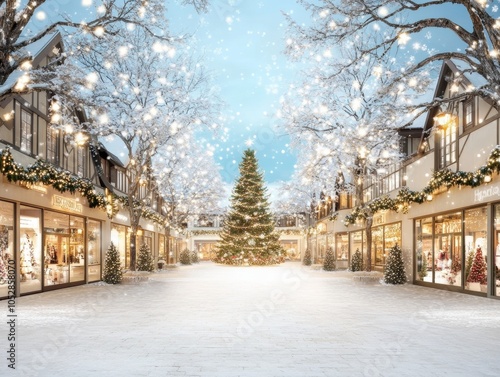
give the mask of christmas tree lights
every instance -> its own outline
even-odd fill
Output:
[[[397,244],[390,249],[389,253],[385,267],[384,276],[384,282],[387,284],[402,284],[406,283],[406,278],[404,264],[402,257],[402,252],[399,246]]]
[[[136,267],[137,271],[145,271],[150,272],[154,271],[154,264],[152,254],[151,254],[149,246],[146,244],[142,244],[140,248]]]
[[[279,235],[274,230],[274,219],[269,207],[262,175],[258,170],[258,163],[253,150],[247,149],[244,153],[243,159],[239,166],[240,176],[236,183],[231,200],[231,207],[225,221],[221,236],[221,240],[216,250],[214,262],[231,265],[269,265],[283,262],[285,254],[279,243]]]
[[[324,258],[323,270],[328,271],[334,271],[335,269],[335,258],[333,250],[330,248],[329,248],[326,253],[325,260]]]
[[[105,265],[103,273],[103,281],[109,284],[117,284],[121,282],[123,277],[123,272],[120,265],[120,258],[118,250],[115,245],[111,242],[106,254]]]
[[[487,283],[487,277],[486,270],[487,272],[487,267],[482,251],[481,247],[478,246],[476,250],[470,271],[467,278],[467,283],[479,283],[483,285]]]

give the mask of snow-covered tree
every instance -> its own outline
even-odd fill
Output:
[[[223,185],[219,167],[213,159],[214,147],[206,141],[195,141],[191,134],[187,133],[176,141],[176,145],[169,145],[160,151],[154,161],[154,172],[159,192],[164,200],[163,211],[167,219],[166,228],[166,236],[170,235],[171,230],[180,230],[188,221],[201,215],[221,213],[220,204],[224,194]]]
[[[361,271],[362,269],[362,263],[363,265],[361,250],[360,252],[359,247],[352,256],[350,266],[350,270],[354,272]]]
[[[54,32],[58,29],[65,29],[69,35],[76,34],[84,34],[93,37],[93,43],[100,43],[99,37],[117,23],[126,23],[140,27],[152,34],[157,34],[160,38],[169,39],[169,35],[157,33],[158,27],[164,28],[162,15],[166,12],[164,0],[130,0],[82,1],[83,12],[76,12],[72,15],[65,13],[55,14],[53,8],[58,9],[59,0],[20,1],[16,0],[0,1],[0,101],[14,93],[26,93],[34,89],[44,90],[50,88],[47,82],[39,82],[35,85],[31,85],[30,76],[31,65],[33,57],[30,53],[30,48],[49,34]],[[183,0],[183,3],[192,5],[199,11],[205,11],[208,5],[208,0]],[[16,85],[9,85],[2,87],[16,70],[24,71],[23,75],[18,75]],[[47,19],[46,14],[50,12],[52,22],[39,22]]]
[[[332,197],[343,191],[354,194],[358,208],[363,209],[361,217],[366,220],[368,254],[370,256],[372,213],[365,206],[364,184],[368,179],[375,180],[401,159],[398,129],[404,125],[406,120],[401,111],[423,87],[408,88],[404,86],[393,92],[387,94],[386,89],[392,78],[392,73],[398,66],[392,58],[385,56],[370,55],[361,60],[356,59],[362,53],[363,47],[378,39],[377,35],[370,34],[363,36],[359,36],[339,47],[334,57],[331,51],[310,63],[303,72],[303,82],[299,85],[293,84],[282,102],[282,108],[279,114],[286,130],[292,139],[292,144],[298,151],[298,171],[301,176],[317,182],[322,186],[333,192]],[[343,67],[344,61],[355,61],[351,66]],[[370,270],[371,262],[369,257],[365,267]]]
[[[81,132],[89,136],[91,146],[101,138],[119,140],[123,146],[126,171],[127,196],[122,202],[129,209],[131,230],[130,269],[135,270],[136,254],[136,232],[141,218],[151,205],[151,198],[144,196],[144,186],[151,192],[159,188],[155,185],[152,161],[160,148],[174,146],[193,128],[214,127],[218,112],[217,96],[208,85],[209,79],[200,63],[184,52],[181,45],[159,41],[143,28],[132,27],[128,24],[102,36],[98,45],[84,37],[74,41],[76,47],[72,51],[72,55],[65,60],[64,65],[45,77],[65,95],[53,98],[52,111],[53,126],[62,128],[68,136],[77,135]],[[86,122],[76,119],[71,111],[63,111],[76,107],[80,100],[91,108],[90,119]],[[68,88],[61,76],[73,75],[81,78]],[[78,73],[86,74],[83,81]],[[68,126],[74,128],[68,132]]]
[[[332,248],[328,248],[324,261],[323,266],[323,270],[328,271],[334,271],[335,269],[335,256],[333,251]]]
[[[221,239],[215,252],[214,262],[231,265],[264,265],[277,264],[284,261],[284,251],[279,242],[279,235],[274,232],[274,224],[273,215],[270,210],[263,178],[263,174],[259,170],[254,150],[247,149],[239,166],[240,175],[235,185],[231,198],[231,207],[226,217],[221,235]]]
[[[149,246],[146,244],[142,244],[139,251],[137,263],[137,270],[140,271],[145,271],[150,272],[154,271],[154,263],[152,255]]]
[[[116,246],[111,242],[107,251],[106,254],[105,264],[103,272],[103,281],[109,284],[117,284],[121,282],[123,277],[123,272],[121,268],[120,261],[120,255],[118,250]]]
[[[402,250],[397,244],[390,249],[388,257],[384,272],[384,282],[388,284],[406,284],[406,276],[403,258],[402,257]]]
[[[484,82],[474,87],[469,85],[464,91],[456,91],[447,99],[436,99],[431,102],[425,100],[414,103],[413,107],[423,106],[421,111],[426,111],[427,107],[448,101],[477,94],[492,99],[498,106],[499,100],[500,72],[499,67],[500,33],[497,17],[498,7],[493,0],[444,0],[440,1],[426,0],[422,1],[392,0],[321,0],[317,1],[299,0],[313,17],[312,25],[308,26],[296,23],[290,18],[290,32],[286,47],[289,53],[297,56],[313,46],[318,49],[325,49],[340,45],[358,35],[375,31],[385,36],[363,48],[354,60],[345,60],[342,69],[373,55],[381,55],[394,56],[395,50],[406,48],[406,66],[392,77],[389,86],[393,91],[399,86],[411,82],[418,83],[422,74],[426,76],[431,69],[440,65],[443,60],[452,59],[464,68],[464,75],[474,73],[482,77]],[[462,82],[463,74],[449,77],[457,87]],[[440,43],[432,37],[438,34],[447,36]]]
[[[182,265],[190,265],[192,264],[191,253],[188,249],[185,249],[180,253],[179,260]]]

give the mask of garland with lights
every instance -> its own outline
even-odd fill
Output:
[[[90,180],[78,177],[67,171],[59,169],[48,163],[38,158],[32,165],[25,167],[15,162],[9,147],[0,151],[0,172],[6,177],[9,182],[24,184],[41,184],[52,187],[59,192],[63,193],[68,191],[72,194],[78,192],[87,199],[90,208],[100,208],[106,210],[112,210],[114,215],[118,210],[115,202],[111,198],[111,203],[105,195],[97,193],[93,184]]]
[[[347,215],[344,220],[345,225],[353,224],[358,220],[364,220],[370,215],[382,210],[391,210],[397,212],[408,213],[411,203],[416,203],[421,204],[428,200],[432,200],[432,196],[434,192],[444,187],[447,191],[453,187],[460,187],[464,186],[474,188],[491,181],[493,172],[500,173],[500,145],[497,145],[490,154],[487,164],[472,172],[467,172],[461,171],[453,172],[447,169],[434,172],[427,186],[423,188],[421,192],[408,190],[406,187],[400,190],[394,199],[387,196],[381,197],[374,200],[363,207],[359,206],[355,207],[350,215]]]
[[[301,229],[276,229],[275,227],[275,233],[282,235],[295,235],[297,236],[305,234],[303,233],[305,232]]]
[[[188,237],[192,236],[207,235],[219,235],[221,232],[221,230],[192,230],[194,231],[189,231],[187,234]]]
[[[163,216],[157,212],[149,208],[143,207],[141,210],[141,217],[150,220],[159,225],[164,226],[168,220]],[[128,207],[128,196],[115,196],[115,199],[124,207]],[[133,204],[136,209],[142,206],[139,200],[134,200]]]

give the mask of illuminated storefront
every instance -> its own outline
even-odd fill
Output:
[[[42,208],[30,204],[4,200],[0,201],[0,298],[5,298],[9,294],[7,288],[9,283],[16,287],[16,295],[23,295],[101,280],[101,265],[102,261],[101,246],[102,222],[85,216],[83,208],[79,203],[70,198],[65,198],[62,202],[59,196],[53,195],[52,209]],[[64,208],[75,210],[79,215],[63,212]],[[21,194],[26,191],[19,189]]]
[[[490,268],[490,264],[488,256],[491,252],[488,243],[488,206],[482,206],[474,208],[422,218],[415,220],[415,281],[427,284],[432,284],[457,290],[486,293]],[[495,208],[495,215],[500,214],[498,204]],[[497,217],[495,217],[495,230],[498,225]],[[493,236],[498,237],[496,230]]]

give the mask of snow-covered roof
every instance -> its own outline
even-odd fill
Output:
[[[58,43],[62,42],[62,39],[60,33],[56,31],[48,34],[19,51],[19,54],[23,56],[31,56],[33,59],[33,66],[36,66],[44,55],[48,52],[47,49],[52,47]],[[17,69],[9,76],[3,85],[0,85],[0,94],[4,93],[10,89],[16,84],[18,79],[26,72],[20,69]]]
[[[455,59],[451,59],[451,61],[458,71],[462,72],[464,76],[469,82],[472,85],[476,88],[486,85],[488,82],[483,76],[473,71],[470,65],[465,62],[461,60]]]

